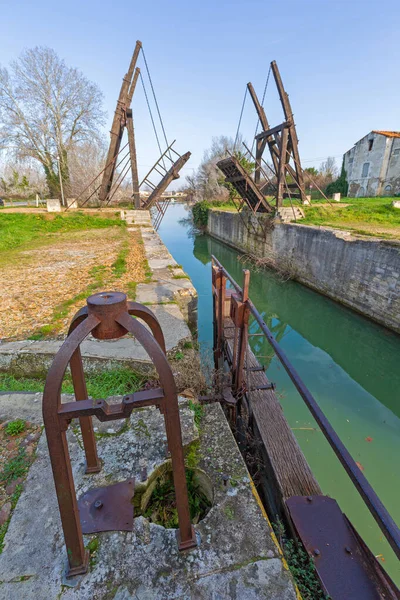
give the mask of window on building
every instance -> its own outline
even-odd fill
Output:
[[[362,177],[368,177],[369,167],[370,163],[365,163],[363,164],[362,173]]]
[[[349,159],[349,164],[352,164],[354,160],[354,158],[352,157],[350,158]]]
[[[400,148],[398,148],[393,151],[393,156],[397,156],[400,155]]]
[[[375,140],[372,139],[368,140],[368,150],[371,151],[373,147],[373,143],[374,141]]]

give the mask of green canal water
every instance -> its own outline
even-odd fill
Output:
[[[396,522],[400,526],[400,337],[323,296],[295,282],[281,282],[272,271],[255,271],[251,269],[250,297],[351,454]],[[277,384],[277,391],[286,417],[324,493],[334,498],[398,585],[400,581],[399,562],[318,427],[268,343],[260,337],[253,337],[251,343],[253,350],[265,367],[269,379]],[[199,339],[203,353],[212,347],[211,254],[215,255],[235,279],[241,284],[243,267],[239,253],[206,235],[193,235],[187,221],[189,213],[185,204],[171,205],[158,232],[175,259],[190,276],[199,296],[198,307]],[[258,332],[258,323],[252,322],[250,333]]]

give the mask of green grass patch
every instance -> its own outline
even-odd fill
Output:
[[[147,259],[144,259],[143,264],[143,268],[145,272],[145,283],[147,283],[151,282],[153,274],[148,262]]]
[[[14,436],[18,435],[24,431],[26,429],[26,425],[24,420],[20,419],[15,420],[8,423],[5,429],[7,435]]]
[[[138,283],[136,282],[128,282],[127,287],[127,294],[128,300],[130,300],[134,301],[136,298],[137,291],[137,287]]]
[[[189,279],[191,278],[187,275],[174,275],[173,274],[172,279]]]
[[[127,368],[107,370],[101,372],[91,373],[86,376],[86,382],[88,395],[97,398],[105,398],[114,395],[123,395],[129,393],[133,393],[141,389],[146,381],[144,377]],[[42,392],[44,388],[45,379],[33,378],[17,378],[11,375],[0,373],[0,391],[19,391]],[[74,393],[73,385],[71,378],[67,375],[63,381],[62,388],[62,393]]]
[[[112,227],[126,227],[125,222],[115,218],[87,215],[80,211],[78,212],[61,214],[56,216],[44,214],[5,213],[0,215],[0,251],[12,250],[36,240],[42,241],[47,234],[61,233],[74,231]]]
[[[204,408],[201,404],[190,399],[188,403],[188,405],[189,409],[193,411],[194,415],[194,421],[198,429],[200,427],[201,421],[204,415]]]
[[[28,471],[30,464],[29,458],[27,456],[24,448],[19,448],[17,456],[12,459],[5,464],[3,469],[0,473],[0,480],[2,484],[8,485],[12,481],[21,477],[24,477]]]
[[[127,272],[127,267],[126,260],[129,253],[129,242],[125,241],[122,245],[121,249],[115,261],[111,266],[113,274],[116,278],[121,278],[123,274]]]
[[[144,512],[144,516],[148,518],[153,522],[168,528],[178,528],[179,524],[176,502],[175,488],[173,482],[172,471],[170,471],[158,478],[154,489],[151,495],[148,506]],[[211,504],[199,485],[195,470],[191,469],[186,469],[186,477],[190,515],[191,521],[195,524],[206,515],[210,508]]]
[[[318,599],[325,600],[329,599],[323,591],[318,577],[313,559],[308,554],[300,542],[288,538],[286,534],[285,529],[281,521],[272,524],[278,539],[284,555],[286,559],[290,570],[296,582],[303,600],[316,600]]]
[[[305,219],[300,222],[306,224],[333,226],[339,227],[352,225],[354,229],[370,234],[372,232],[363,229],[363,225],[382,227],[399,228],[399,238],[400,236],[400,210],[393,207],[391,198],[343,198],[342,202],[349,205],[345,206],[340,203],[329,206],[325,206],[316,205],[308,207],[303,207],[305,211]],[[356,228],[353,226],[357,224]]]

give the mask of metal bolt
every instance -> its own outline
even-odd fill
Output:
[[[352,554],[352,551],[350,547],[346,546],[345,549],[346,553],[351,554]]]
[[[314,499],[310,496],[308,496],[307,499],[308,502],[312,502],[313,500]]]
[[[313,553],[314,553],[315,556],[319,556],[320,555],[320,551],[318,549],[314,549]]]
[[[103,502],[99,499],[95,501],[94,506],[97,509],[101,509],[103,506]]]

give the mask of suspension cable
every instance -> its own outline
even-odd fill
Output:
[[[162,129],[165,141],[167,147],[169,146],[163,122],[156,97],[155,92],[147,62],[143,47],[142,45],[142,48],[141,48],[144,60],[147,73],[151,87],[154,99],[158,114]]]
[[[248,89],[246,85],[245,93],[244,96],[241,110],[238,125],[235,140],[234,144],[233,151],[235,151],[239,135],[240,128],[243,114],[244,109],[247,95]]]
[[[267,76],[266,82],[264,88],[261,105],[263,108],[264,104],[265,98],[268,85],[271,71],[271,65],[270,65]],[[252,153],[253,151],[255,140],[255,138],[257,134],[260,121],[260,118],[258,117],[254,136],[251,151]]]
[[[151,109],[150,103],[149,102],[147,93],[143,77],[141,71],[140,73],[140,77],[144,92],[147,104],[151,119],[157,143],[159,149],[160,155],[163,155],[158,135]],[[164,159],[163,161],[164,166],[165,168]]]

